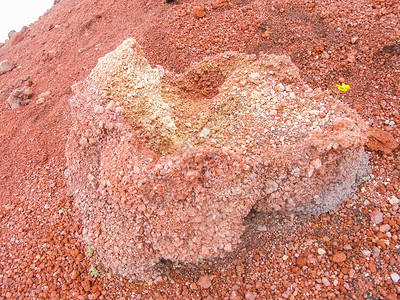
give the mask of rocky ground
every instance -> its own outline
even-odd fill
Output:
[[[239,1],[218,0],[198,2],[181,0],[171,2],[134,0],[61,0],[34,24],[18,33],[13,33],[8,41],[0,47],[0,61],[10,61],[0,65],[0,206],[0,297],[14,299],[121,299],[125,298],[164,299],[279,299],[341,298],[396,299],[400,293],[399,268],[399,237],[400,159],[396,142],[400,137],[399,95],[400,91],[400,6],[395,0],[335,1]],[[300,75],[312,88],[335,89],[335,84],[343,82],[350,85],[350,90],[339,94],[340,99],[355,109],[371,127],[379,129],[369,149],[371,172],[371,179],[362,185],[355,196],[345,201],[338,210],[315,217],[254,214],[254,227],[244,236],[242,245],[227,258],[206,261],[198,265],[171,266],[166,262],[161,276],[153,284],[120,278],[91,263],[93,254],[84,242],[80,217],[65,183],[65,146],[71,123],[68,101],[72,96],[71,86],[87,77],[99,58],[114,49],[128,37],[134,37],[141,45],[150,63],[178,73],[207,56],[230,50],[248,53],[288,54],[300,70]],[[22,100],[21,106],[11,109],[8,100],[11,94]]]

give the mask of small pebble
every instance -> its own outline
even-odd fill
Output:
[[[371,255],[371,251],[367,250],[362,250],[363,255],[369,257]]]
[[[331,285],[329,281],[326,277],[323,277],[321,281],[322,281],[323,284],[327,287],[329,287]]]
[[[203,275],[205,276],[201,276],[198,281],[197,284],[201,287],[205,289],[208,289],[211,285],[211,279],[209,275]]]
[[[379,249],[381,248],[379,248],[375,246],[372,248],[372,254],[374,258],[380,257],[379,256],[381,250]]]
[[[320,248],[318,248],[317,251],[318,254],[321,255],[325,254],[326,252],[324,249]]]
[[[343,247],[343,249],[348,251],[351,250],[352,250],[352,249],[351,245],[347,244]]]
[[[332,258],[333,262],[338,263],[344,262],[347,259],[345,254],[342,252],[338,252],[334,254]]]
[[[399,199],[395,196],[391,196],[393,197],[389,198],[389,201],[391,205],[394,205],[399,203]]]
[[[383,213],[378,209],[374,211],[370,213],[370,215],[372,222],[376,224],[381,224],[379,223],[383,222]]]
[[[393,279],[393,282],[397,283],[398,282],[400,278],[399,274],[395,273],[391,273],[391,276],[390,274],[392,281]]]
[[[392,227],[388,224],[384,224],[380,226],[380,231],[383,232],[388,232],[391,228]]]

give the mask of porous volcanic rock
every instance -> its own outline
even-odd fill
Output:
[[[98,262],[123,276],[135,276],[146,279],[154,276],[157,265],[162,259],[177,262],[197,262],[202,259],[221,256],[235,249],[245,228],[243,221],[252,209],[267,212],[275,211],[318,214],[334,209],[345,199],[368,174],[368,159],[363,149],[366,138],[367,126],[353,110],[319,90],[313,90],[300,79],[298,69],[287,56],[260,54],[256,55],[228,52],[204,59],[181,74],[165,72],[161,66],[151,67],[135,40],[128,39],[114,51],[101,58],[87,79],[73,87],[75,96],[70,100],[73,122],[66,149],[68,185],[82,214],[86,242],[95,250]]]

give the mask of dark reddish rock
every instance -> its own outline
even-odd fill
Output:
[[[399,145],[392,135],[388,132],[377,128],[373,128],[368,131],[368,141],[366,144],[367,149],[371,151],[380,151],[384,153],[385,154],[389,154],[395,149],[399,146]]]
[[[309,260],[305,257],[299,257],[297,260],[297,264],[300,268],[306,265],[308,261]]]
[[[192,13],[193,17],[197,19],[199,19],[205,17],[206,13],[204,8],[203,7],[199,7],[197,6],[193,8]]]

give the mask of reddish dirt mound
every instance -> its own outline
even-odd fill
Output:
[[[167,4],[162,1],[148,1],[62,0],[35,23],[17,34],[0,49],[0,61],[9,60],[17,67],[0,75],[0,224],[2,232],[0,246],[0,297],[5,298],[88,298],[127,298],[140,294],[145,298],[267,298],[298,298],[349,297],[397,299],[398,290],[399,258],[397,246],[400,222],[398,208],[400,164],[397,149],[380,151],[379,146],[371,156],[373,178],[361,188],[357,198],[347,200],[339,211],[324,214],[316,218],[250,214],[247,218],[253,218],[254,231],[243,236],[244,244],[224,260],[209,261],[199,265],[170,266],[167,261],[158,282],[151,286],[114,277],[102,270],[97,278],[90,275],[90,249],[85,249],[79,216],[65,187],[65,144],[71,124],[68,101],[72,96],[70,86],[87,77],[99,59],[127,38],[134,37],[142,45],[151,66],[161,65],[167,70],[182,72],[191,64],[207,56],[229,51],[288,55],[299,68],[301,77],[313,88],[334,88],[338,81],[350,84],[350,90],[338,96],[357,110],[371,126],[385,130],[399,142],[399,107],[399,7],[397,1],[277,1],[272,3],[263,1],[176,1]],[[24,85],[30,79],[33,98],[28,105],[10,111],[7,100],[13,90]],[[378,210],[383,215],[378,225],[372,222],[370,213]],[[205,94],[212,98],[215,92],[211,87]],[[39,95],[48,91],[49,95],[39,99]],[[188,93],[194,88],[188,85]]]

